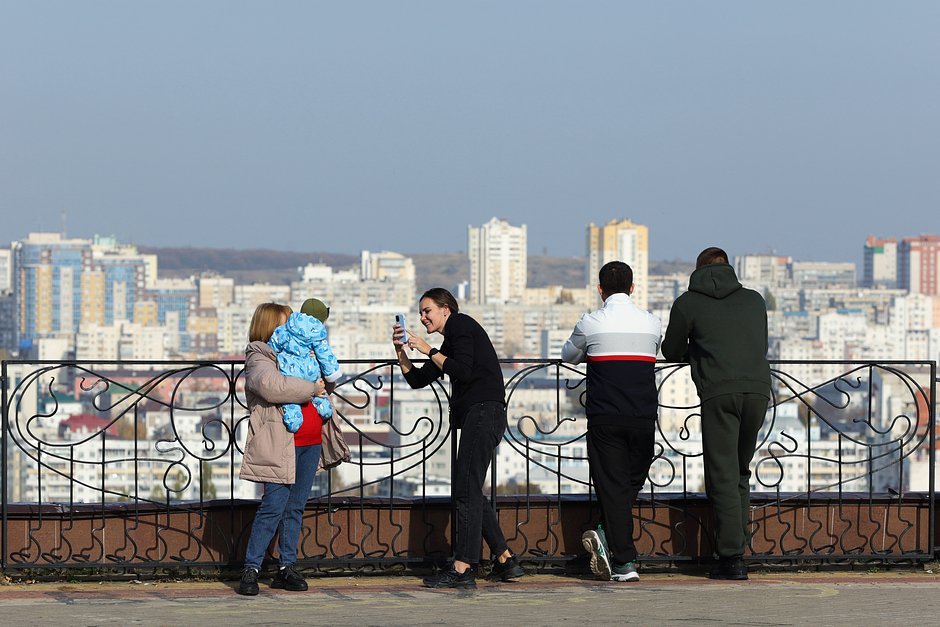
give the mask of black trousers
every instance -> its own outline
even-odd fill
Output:
[[[653,456],[655,435],[655,426],[652,421],[647,425],[592,425],[588,420],[587,445],[591,477],[602,511],[602,517],[606,539],[615,564],[623,564],[636,560],[637,556],[633,538],[634,525],[632,509],[637,496],[646,480]]]
[[[503,553],[508,547],[493,508],[483,494],[484,481],[497,447],[507,427],[506,406],[500,402],[487,401],[472,405],[466,414],[460,434],[453,489],[453,497],[457,513],[454,544],[454,560],[478,565],[481,554],[481,538],[486,541],[492,555],[497,556]]]
[[[768,408],[768,398],[755,394],[734,393],[721,395],[701,402],[703,449],[706,494],[713,507],[716,526],[716,552],[719,557],[735,557],[743,555],[748,539],[747,527],[749,521],[750,463],[755,451],[758,434]]]

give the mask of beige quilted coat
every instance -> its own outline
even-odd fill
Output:
[[[283,484],[293,484],[295,480],[295,464],[294,435],[285,428],[281,405],[287,403],[305,404],[318,390],[318,384],[294,377],[284,376],[279,372],[275,353],[266,342],[255,341],[247,344],[244,374],[247,406],[249,411],[248,432],[241,469],[239,475],[242,480]]]

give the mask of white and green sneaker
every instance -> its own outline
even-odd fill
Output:
[[[612,571],[606,539],[602,529],[598,527],[598,530],[589,530],[583,533],[582,538],[582,544],[591,556],[590,565],[592,572],[596,575],[598,579],[610,580],[612,576]]]
[[[634,582],[640,580],[637,570],[637,564],[635,560],[622,565],[614,564],[612,568],[611,580],[622,582]]]

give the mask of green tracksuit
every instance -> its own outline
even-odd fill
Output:
[[[742,287],[730,264],[710,264],[697,269],[690,277],[689,291],[681,295],[673,304],[661,351],[667,360],[688,362],[701,402],[706,493],[715,510],[716,528],[716,552],[721,557],[742,556],[747,544],[747,527],[749,516],[749,467],[770,396],[770,368],[767,359],[767,315],[765,302],[759,293]]]

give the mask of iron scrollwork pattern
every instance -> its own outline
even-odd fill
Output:
[[[258,485],[238,480],[248,419],[241,362],[51,362],[3,361],[3,564],[5,568],[122,567],[239,564],[260,490]],[[773,392],[753,463],[750,559],[767,562],[808,559],[930,559],[933,555],[933,485],[936,369],[934,362],[777,362],[773,370]],[[334,392],[335,416],[352,450],[352,462],[318,474],[302,528],[299,563],[324,569],[402,568],[446,556],[451,512],[450,489],[456,442],[447,416],[448,390],[442,383],[412,391],[398,373],[395,361],[344,361],[345,377]],[[565,563],[581,554],[579,535],[599,520],[586,456],[584,405],[586,386],[584,370],[553,360],[504,361],[509,427],[491,468],[490,484],[510,546],[526,560],[545,565]],[[703,497],[701,423],[697,397],[685,364],[658,363],[656,368],[660,399],[656,448],[650,475],[634,511],[637,548],[645,559],[679,562],[707,557],[713,548],[710,514]]]

